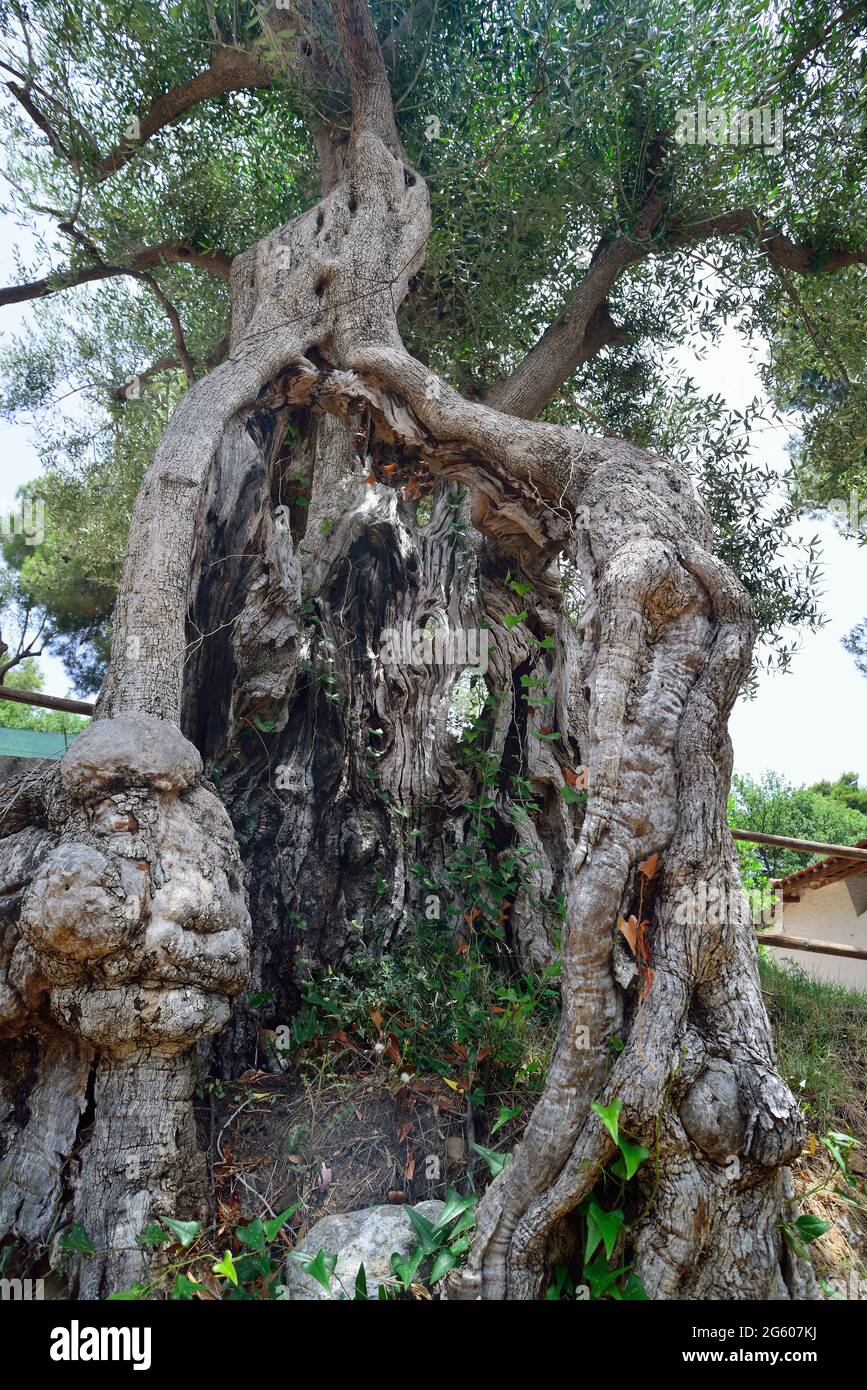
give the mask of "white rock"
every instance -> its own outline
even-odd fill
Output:
[[[320,1249],[337,1257],[330,1298],[353,1297],[356,1277],[360,1266],[364,1264],[368,1295],[376,1299],[381,1283],[394,1278],[390,1257],[395,1251],[405,1258],[419,1241],[405,1205],[383,1205],[342,1214],[329,1215],[319,1220],[296,1248],[314,1256]],[[330,1296],[321,1285],[303,1270],[296,1261],[287,1258],[285,1283],[286,1295],[293,1300],[325,1300]],[[431,1200],[417,1204],[414,1209],[429,1222],[435,1222],[443,1209],[443,1201]]]

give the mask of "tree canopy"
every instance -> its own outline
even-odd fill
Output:
[[[690,464],[712,509],[720,552],[738,571],[753,597],[761,630],[779,661],[789,658],[793,625],[817,621],[816,551],[792,548],[785,529],[797,506],[815,508],[863,483],[865,427],[863,370],[864,190],[858,165],[863,5],[795,2],[770,11],[760,0],[686,8],[666,0],[584,5],[545,0],[518,3],[423,2],[412,6],[374,3],[405,147],[431,188],[434,230],[426,262],[400,314],[409,349],[463,391],[511,409],[624,437]],[[314,64],[285,44],[286,8],[226,1],[48,0],[36,7],[12,0],[0,18],[11,207],[39,249],[21,259],[19,283],[0,293],[0,303],[36,302],[32,325],[4,352],[3,410],[38,421],[51,540],[35,554],[8,540],[3,549],[30,597],[49,612],[81,688],[96,687],[131,504],[150,455],[181,392],[228,352],[228,275],[235,254],[316,200],[319,186],[308,124],[317,111],[345,128],[348,101],[324,41]],[[727,328],[769,348],[762,375],[770,401],[800,420],[790,489],[748,448],[762,430],[759,407],[733,412],[720,394],[703,395],[683,365],[685,353],[705,351]],[[764,107],[776,121],[773,143],[679,143],[685,111],[723,112],[729,122]]]

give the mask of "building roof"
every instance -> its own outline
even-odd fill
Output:
[[[9,757],[25,759],[56,760],[62,758],[69,744],[73,741],[75,734],[59,732],[46,732],[17,728],[8,728],[0,726],[0,757]]]
[[[774,881],[776,888],[782,889],[784,901],[798,901],[800,892],[820,888],[830,883],[867,873],[867,862],[845,858],[839,855],[827,855],[813,864]],[[854,844],[852,848],[867,849],[867,838]]]

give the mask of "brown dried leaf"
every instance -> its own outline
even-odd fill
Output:
[[[637,949],[639,930],[638,918],[633,914],[625,921],[622,916],[618,916],[617,921],[617,927],[622,933],[633,955],[637,955]]]
[[[655,877],[658,867],[658,855],[655,852],[644,861],[639,864],[639,872],[649,881]]]

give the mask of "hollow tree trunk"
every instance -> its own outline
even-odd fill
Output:
[[[552,1262],[569,1254],[573,1216],[614,1149],[590,1102],[621,1098],[623,1128],[658,1153],[654,1180],[637,1181],[634,1266],[651,1298],[788,1298],[815,1294],[810,1271],[786,1252],[777,1223],[792,1194],[786,1166],[802,1141],[798,1106],[778,1075],[757,979],[755,942],[746,914],[706,912],[714,893],[739,904],[741,887],[724,815],[731,760],[726,721],[749,661],[753,628],[743,589],[711,553],[709,521],[683,471],[625,443],[513,418],[463,398],[404,350],[394,318],[428,240],[427,190],[400,150],[381,58],[366,10],[344,0],[334,6],[353,95],[353,132],[321,203],[235,259],[231,356],[181,400],[136,503],[115,623],[111,668],[95,720],[52,775],[6,817],[2,842],[2,1027],[13,1041],[5,1074],[3,1229],[40,1241],[62,1220],[79,1220],[101,1253],[77,1270],[79,1292],[92,1298],[131,1281],[146,1268],[134,1238],[156,1214],[190,1214],[204,1201],[190,1117],[196,1042],[217,1033],[224,1067],[251,1060],[256,1044],[251,1019],[228,1002],[249,984],[273,993],[271,1021],[284,1021],[296,1002],[295,952],[317,963],[349,959],[361,938],[393,950],[432,889],[456,921],[470,902],[506,933],[524,960],[550,959],[561,927],[563,1015],[547,1085],[513,1158],[485,1196],[468,1268],[452,1280],[449,1297],[537,1298]],[[485,688],[494,697],[484,747],[497,893],[470,869],[483,851],[468,806],[480,785],[457,755],[448,711],[461,663],[390,659],[390,642],[429,622],[492,634]],[[654,853],[661,861],[648,907],[650,960],[637,978],[612,925],[636,896],[636,865]],[[580,569],[584,603],[580,644],[561,605],[563,556]],[[564,772],[587,766],[587,813],[563,801]],[[532,587],[517,602],[509,575]],[[469,865],[462,888],[449,869]],[[625,1044],[610,1066],[615,1031]]]

